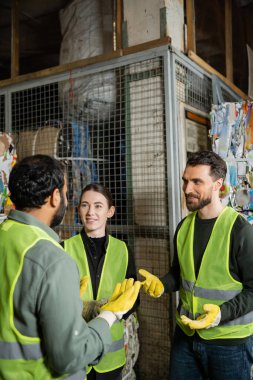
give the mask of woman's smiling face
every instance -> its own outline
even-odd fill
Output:
[[[105,233],[107,218],[111,218],[114,214],[115,210],[114,205],[109,208],[108,201],[105,196],[98,192],[92,190],[88,190],[82,195],[79,207],[79,213],[86,232],[88,236],[93,237],[101,237],[105,236]]]

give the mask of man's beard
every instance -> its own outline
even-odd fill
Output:
[[[200,210],[206,206],[207,205],[211,203],[211,197],[208,197],[204,199],[200,200],[199,201],[198,203],[190,204],[187,203],[187,195],[186,197],[186,205],[188,210],[191,211],[196,211]]]
[[[52,228],[58,226],[62,221],[65,215],[65,214],[67,207],[65,204],[65,200],[63,194],[63,193],[60,194],[61,198],[61,199],[59,207],[56,212],[52,219],[50,226]]]

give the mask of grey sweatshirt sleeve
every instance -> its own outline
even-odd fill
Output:
[[[49,242],[41,241],[27,253],[21,275],[16,287],[14,300],[15,320],[16,327],[24,334],[31,336],[40,336],[48,365],[53,370],[59,373],[70,372],[75,372],[91,364],[97,363],[108,349],[112,341],[108,323],[101,318],[92,321],[88,324],[82,319],[82,302],[79,295],[79,273],[75,262],[63,251]]]

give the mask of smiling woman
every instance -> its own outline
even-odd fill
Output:
[[[82,192],[80,199],[79,209],[79,213],[86,232],[89,237],[97,238],[105,236],[107,219],[113,217],[115,210],[110,192],[105,188],[98,184],[92,184],[85,187]]]
[[[112,294],[117,283],[121,282],[126,278],[137,279],[134,259],[132,253],[124,242],[111,236],[108,232],[107,227],[107,220],[114,215],[115,209],[110,191],[101,184],[93,183],[86,186],[81,193],[78,209],[81,220],[84,227],[80,233],[66,240],[62,243],[66,251],[77,263],[81,277],[88,276],[90,279],[86,290],[82,297],[84,302],[83,311],[83,317],[87,321],[96,316],[100,308]],[[99,364],[89,367],[87,378],[89,380],[120,380],[122,377],[122,369],[126,362],[126,355],[124,347],[124,322],[118,322],[111,327],[111,334],[115,343],[110,352],[103,358]],[[126,320],[139,303],[139,299],[134,307],[124,316]]]

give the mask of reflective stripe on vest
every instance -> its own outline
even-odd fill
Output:
[[[123,346],[124,348],[124,339],[122,338],[120,339],[116,340],[118,341],[113,341],[109,348],[108,352],[114,352],[121,349]],[[115,323],[120,323],[120,321],[116,321]]]
[[[108,245],[106,250],[106,254],[104,262],[98,289],[97,300],[108,299],[112,294],[115,287],[118,282],[122,282],[125,278],[128,264],[128,253],[126,245],[124,242],[109,235]],[[126,359],[124,345],[124,329],[122,321],[116,321],[111,328],[111,334],[113,341],[108,352],[94,368],[98,372],[108,372],[125,365]],[[66,251],[77,263],[81,277],[85,275],[90,276],[89,266],[81,234],[78,234],[64,241],[64,247]],[[83,297],[83,300],[90,300],[94,299],[91,280],[89,283],[87,289]]]
[[[0,359],[19,359],[32,360],[36,360],[40,359],[43,355],[41,349],[40,343],[35,344],[23,345],[17,342],[0,342]]]
[[[6,219],[0,226],[0,253],[1,257],[0,264],[0,276],[3,286],[0,287],[1,310],[0,317],[0,377],[6,379],[10,378],[25,379],[29,378],[46,380],[57,379],[46,365],[41,349],[40,337],[31,337],[23,335],[15,328],[13,308],[13,296],[16,283],[23,266],[24,258],[28,250],[34,246],[41,239],[50,241],[53,244],[62,249],[60,245],[44,231],[37,227],[24,224],[11,220]],[[76,380],[81,378],[76,376],[71,374],[71,379]],[[82,375],[82,380],[85,375],[85,370]],[[65,376],[59,376],[58,378],[67,377]]]
[[[198,297],[209,299],[223,300],[224,302],[229,300],[233,298],[238,295],[241,291],[242,290],[231,290],[227,291],[212,289],[200,288],[202,287],[195,286],[195,283],[190,281],[182,280],[182,287],[187,291],[192,292],[194,289],[194,295]]]
[[[181,278],[180,297],[180,303],[177,312],[177,322],[187,335],[193,335],[195,330],[191,330],[181,322],[180,315],[186,315],[195,320],[203,311],[203,304],[210,303],[220,305],[240,294],[243,288],[242,283],[233,279],[229,271],[230,243],[231,230],[238,215],[236,211],[226,206],[215,222],[214,226],[203,256],[197,279],[195,273],[193,247],[195,222],[196,212],[187,216],[183,222],[178,232],[177,239],[177,247]],[[242,338],[253,334],[253,313],[249,313],[229,322],[210,329],[197,330],[197,332],[203,339],[217,339]]]

